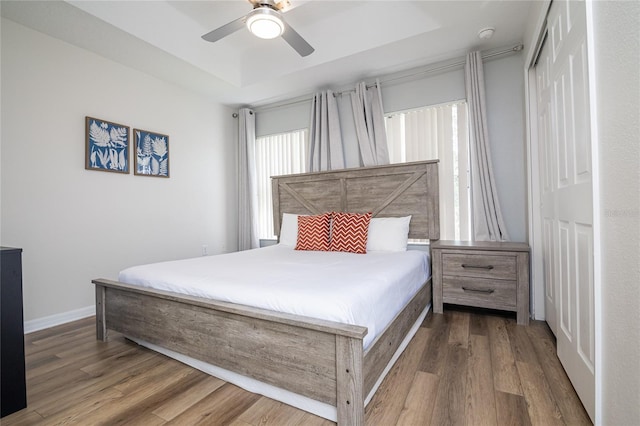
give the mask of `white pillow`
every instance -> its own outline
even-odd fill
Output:
[[[367,252],[374,251],[407,251],[408,236],[411,216],[392,218],[372,218],[368,229]]]
[[[297,242],[298,230],[298,214],[283,213],[283,215],[279,240],[280,244],[295,247]]]

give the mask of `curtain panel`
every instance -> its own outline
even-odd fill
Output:
[[[379,81],[372,87],[367,88],[365,82],[361,82],[356,85],[355,91],[350,94],[357,138],[359,146],[362,162],[365,167],[370,166],[389,164],[389,157],[385,124],[381,93]]]
[[[315,94],[312,100],[312,104],[309,133],[309,164],[308,171],[325,171],[345,168],[344,152],[342,140],[340,123],[337,102],[331,89],[323,92]]]
[[[259,247],[258,224],[258,202],[255,153],[256,138],[255,137],[255,115],[252,110],[245,108],[239,110],[239,134],[238,195],[239,208],[238,229],[238,250],[246,250]]]
[[[470,152],[471,167],[473,226],[475,240],[482,241],[508,241],[509,237],[502,216],[494,178],[490,152],[490,147],[486,115],[484,80],[482,58],[479,51],[468,53],[465,68],[465,81],[467,101],[469,106]]]

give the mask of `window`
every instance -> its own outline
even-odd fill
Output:
[[[390,159],[390,163],[395,163],[439,159],[439,182],[441,239],[470,239],[470,197],[468,180],[469,162],[469,147],[467,125],[467,106],[465,101],[457,102],[390,114],[385,118]]]
[[[447,104],[431,106],[418,109],[388,114],[385,120],[389,150],[390,162],[395,163],[439,159],[440,211],[441,239],[470,239],[470,198],[468,174],[469,168],[469,148],[467,122],[467,106],[465,100]],[[290,132],[260,137],[256,138],[256,166],[258,189],[258,230],[260,239],[276,239],[273,223],[271,176],[301,173],[307,172],[309,144],[307,128]]]
[[[271,176],[301,173],[307,172],[308,152],[308,129],[303,129],[285,133],[266,136],[256,138],[256,168],[258,191],[258,230],[260,239],[276,239],[276,234],[273,227],[273,217]]]

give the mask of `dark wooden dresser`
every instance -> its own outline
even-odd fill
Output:
[[[21,257],[22,249],[5,247],[0,247],[0,267],[1,271],[0,286],[0,326],[1,330],[0,345],[0,380],[1,384],[0,393],[0,404],[1,418],[26,407],[27,403],[26,397],[24,341],[23,307],[22,286],[22,276]]]

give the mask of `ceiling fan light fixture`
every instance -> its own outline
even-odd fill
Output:
[[[285,28],[284,23],[279,14],[279,13],[271,9],[261,7],[253,10],[247,17],[246,23],[247,27],[251,33],[260,38],[267,39],[272,39],[281,36],[283,33]]]

